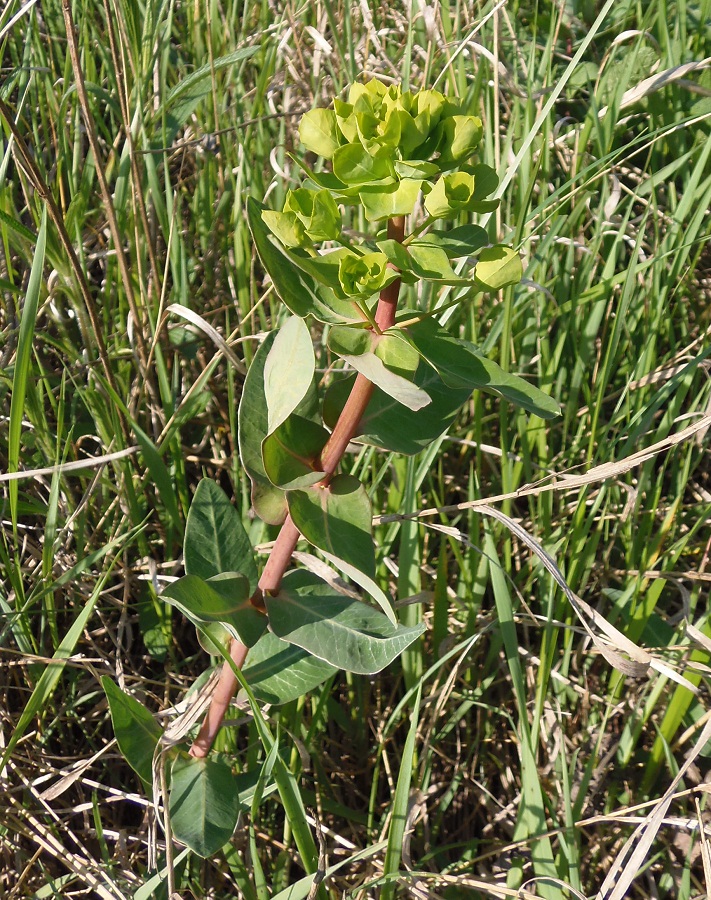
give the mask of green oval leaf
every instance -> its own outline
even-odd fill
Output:
[[[368,221],[375,221],[396,216],[408,215],[412,213],[422,185],[422,179],[403,178],[399,183],[385,188],[370,190],[364,188],[360,193],[360,198]]]
[[[265,471],[262,456],[262,443],[268,432],[268,421],[267,408],[264,390],[264,366],[276,336],[275,330],[268,335],[257,350],[244,382],[238,413],[238,436],[240,457],[252,483],[252,503],[259,517],[268,524],[279,525],[284,521],[287,511],[286,499],[284,493],[270,482]]]
[[[289,491],[288,498],[289,510],[295,524],[304,537],[321,551],[338,568],[373,596],[391,620],[395,621],[390,602],[375,581],[375,556],[372,535],[372,508],[365,489],[358,479],[353,476],[343,474],[335,476],[328,487],[315,486],[306,490]]]
[[[448,255],[442,248],[425,244],[414,243],[408,248],[412,260],[411,269],[421,277],[430,280],[454,284],[460,284],[469,280],[456,275],[450,264]]]
[[[523,272],[521,260],[519,254],[511,248],[501,245],[497,245],[493,247],[486,248],[479,253],[479,258],[474,272],[475,282],[482,290],[495,291],[512,284],[516,284],[521,280]]]
[[[175,760],[171,771],[170,808],[171,825],[174,836],[201,857],[206,858],[220,850],[233,834],[241,810],[247,810],[241,803],[238,785],[229,763],[223,758],[215,754],[203,759],[192,757],[182,752]]]
[[[293,413],[271,434],[265,438],[262,447],[262,453],[265,470],[272,483],[283,489],[291,489],[309,486],[315,484],[323,478],[325,473],[316,469],[316,463],[329,436],[329,432],[318,424]]]
[[[184,547],[185,570],[188,575],[194,575],[207,579],[225,572],[240,572],[248,579],[250,594],[257,590],[258,572],[253,550],[239,514],[222,489],[212,479],[201,479],[192,501],[187,519]]]
[[[380,358],[373,353],[368,352],[357,356],[345,354],[341,356],[345,361],[399,403],[414,411],[419,410],[431,403],[430,395],[411,381],[388,369]]]
[[[412,241],[410,247],[417,245],[434,246],[443,250],[451,260],[476,254],[489,243],[489,238],[485,229],[477,225],[467,224],[448,231],[434,230]]]
[[[333,157],[333,174],[342,182],[347,185],[369,185],[392,178],[393,170],[392,163],[387,159],[382,157],[376,158],[370,155],[361,144],[356,143],[343,145],[335,151]]]
[[[152,785],[152,764],[154,752],[163,730],[150,713],[138,700],[121,690],[107,674],[101,678],[101,684],[107,698],[114,731],[119,749],[128,763],[146,785]]]
[[[268,434],[278,428],[297,407],[304,398],[311,385],[315,369],[315,359],[311,334],[303,319],[297,316],[291,316],[281,327],[278,332],[264,364],[264,395],[267,406]]]
[[[302,117],[299,127],[299,137],[305,148],[327,159],[331,159],[340,145],[338,135],[335,112],[327,109],[317,108],[309,111]]]
[[[380,335],[376,338],[374,351],[377,357],[382,360],[387,369],[411,381],[417,370],[420,360],[420,355],[403,337],[397,330]]]
[[[267,631],[249,651],[243,670],[243,674],[255,696],[262,701],[277,705],[285,704],[306,694],[335,673],[338,669],[323,660],[312,655],[300,647],[283,641],[274,634]]]
[[[394,624],[378,610],[363,603],[335,592],[333,588],[313,575],[303,571],[295,571],[287,574],[283,580],[279,594],[266,599],[270,628],[277,636],[340,668],[360,674],[373,674],[380,671],[391,662],[425,630],[424,624],[408,627]]]
[[[206,581],[194,575],[187,575],[166,586],[161,594],[162,598],[178,609],[199,628],[204,624],[220,623],[237,639],[247,646],[253,646],[262,635],[267,624],[264,615],[250,603],[251,594],[247,580],[242,574],[225,572]]]
[[[446,117],[440,122],[441,136],[439,145],[440,151],[440,162],[444,164],[455,164],[463,161],[473,154],[481,139],[483,132],[482,121],[477,116],[467,115],[452,115]]]
[[[494,393],[545,419],[556,418],[559,414],[559,406],[556,401],[520,377],[503,371],[497,364],[480,354],[473,344],[456,338],[432,320],[426,319],[402,329],[422,355],[437,371],[448,386],[455,389],[466,388],[471,391],[477,389]]]

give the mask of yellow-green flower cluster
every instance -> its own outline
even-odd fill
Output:
[[[312,258],[300,264],[320,282],[332,288],[339,297],[368,296],[383,288],[389,275],[388,261],[397,265],[406,281],[409,270],[421,277],[432,268],[409,258],[394,263],[386,247],[355,246],[343,240],[340,205],[361,205],[367,219],[374,222],[412,214],[420,195],[430,220],[453,219],[466,212],[488,212],[499,202],[488,198],[499,184],[495,172],[486,165],[471,163],[482,136],[482,120],[464,112],[459,104],[436,90],[408,91],[373,80],[352,85],[346,101],[336,99],[332,108],[310,110],[301,120],[299,131],[302,147],[331,161],[331,172],[310,172],[305,185],[288,193],[282,212],[263,211],[263,218],[272,233],[287,250]],[[328,258],[315,256],[313,244],[326,241],[341,243],[341,247]],[[440,249],[437,268],[440,279],[451,281],[454,275],[447,263],[447,253]]]

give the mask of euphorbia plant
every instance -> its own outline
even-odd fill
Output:
[[[239,410],[240,459],[251,481],[254,513],[280,530],[261,574],[239,515],[219,487],[208,479],[199,484],[187,520],[184,555],[186,575],[167,587],[161,595],[194,622],[207,649],[228,656],[206,718],[189,752],[193,758],[206,757],[238,685],[237,669],[255,697],[278,705],[304,694],[341,669],[370,675],[383,669],[424,631],[424,625],[398,625],[389,593],[377,580],[371,504],[363,483],[338,468],[352,439],[400,453],[415,454],[443,434],[474,390],[491,391],[543,418],[557,415],[557,404],[525,380],[509,374],[440,324],[439,288],[450,286],[448,306],[516,283],[522,275],[519,257],[511,247],[491,244],[484,228],[461,222],[495,208],[496,172],[474,158],[482,136],[482,121],[436,90],[405,92],[375,80],[351,86],[347,101],[335,100],[332,109],[315,109],[303,116],[299,132],[303,148],[330,163],[319,171],[300,160],[304,184],[288,192],[282,210],[272,211],[250,198],[247,217],[259,257],[289,315],[262,343],[247,374]],[[336,581],[292,565],[292,555],[301,536],[339,573],[348,577],[363,593],[363,600],[341,592]],[[323,398],[316,387],[313,324],[327,326],[327,347],[344,365],[334,371]],[[344,227],[345,219],[369,224],[368,237]],[[398,306],[402,285],[410,285],[409,306]],[[182,757],[178,775],[190,764]],[[417,290],[427,282],[434,290]]]

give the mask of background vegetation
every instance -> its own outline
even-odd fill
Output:
[[[504,179],[503,204],[486,227],[522,252],[526,277],[517,289],[467,305],[458,327],[505,368],[525,375],[561,402],[562,417],[550,424],[478,394],[439,445],[407,461],[366,448],[347,462],[371,486],[381,573],[403,599],[401,616],[427,622],[426,638],[377,679],[343,676],[269,716],[311,814],[325,868],[342,864],[325,883],[329,896],[501,897],[505,896],[706,897],[711,884],[705,824],[711,625],[708,608],[711,487],[706,438],[710,408],[711,2],[400,2],[396,3],[117,0],[73,4],[78,63],[86,86],[78,91],[60,0],[9,1],[0,15],[0,594],[2,789],[0,894],[9,898],[167,896],[149,869],[154,814],[145,789],[118,753],[99,677],[108,674],[168,722],[208,659],[187,623],[156,597],[164,578],[181,574],[181,533],[191,494],[204,473],[233,495],[254,540],[266,544],[274,535],[250,518],[248,488],[236,453],[236,410],[245,368],[278,309],[252,249],[243,209],[249,194],[279,206],[293,176],[298,118],[365,75],[455,94],[486,121],[485,158]],[[288,822],[266,775],[264,795],[217,858],[206,862],[175,850],[180,896],[267,898],[308,896]],[[600,613],[588,621],[597,636],[610,624],[647,651],[592,640],[525,534],[551,553],[573,592]],[[265,754],[247,714],[218,738],[239,772],[256,772]],[[501,495],[494,506],[517,523],[520,533],[477,511],[476,502]],[[330,363],[321,332],[313,331],[323,369]],[[697,694],[670,679],[677,671],[699,688]],[[638,856],[617,857],[630,836]]]

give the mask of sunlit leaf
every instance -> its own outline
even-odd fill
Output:
[[[457,283],[462,280],[453,270],[449,262],[449,258],[443,248],[426,244],[413,243],[409,248],[413,270],[422,277],[431,280]]]
[[[512,284],[517,284],[521,279],[523,273],[521,260],[519,254],[511,248],[501,245],[497,245],[480,251],[474,274],[476,283],[485,290],[495,291]]]
[[[310,241],[321,241],[336,240],[341,234],[341,214],[328,189],[315,191],[305,187],[301,187],[288,192],[284,207],[284,211],[296,215],[307,232]],[[268,216],[265,210],[263,217]]]
[[[480,142],[483,132],[482,122],[478,117],[469,115],[453,115],[445,118],[440,122],[441,136],[439,145],[441,162],[447,164],[454,164],[464,161],[472,155]]]
[[[381,359],[372,352],[368,352],[360,355],[343,355],[342,357],[346,362],[380,388],[399,403],[412,410],[420,410],[432,401],[427,392],[408,379],[401,376],[387,368]]]
[[[342,474],[336,476],[327,487],[316,486],[305,490],[290,491],[288,495],[289,510],[295,525],[306,539],[323,552],[329,560],[373,596],[391,618],[392,614],[390,601],[375,581],[375,558],[372,534],[372,507],[364,487],[358,479],[353,476]]]
[[[417,370],[420,360],[420,354],[396,331],[392,331],[376,337],[374,351],[376,355],[384,364],[388,370],[411,381]]]
[[[334,666],[362,674],[373,674],[380,671],[391,662],[424,631],[424,624],[408,627],[395,624],[379,611],[361,602],[337,593],[332,587],[314,575],[301,570],[289,573],[283,579],[279,594],[266,600],[271,630],[285,641],[297,645]]]
[[[372,350],[373,340],[373,333],[364,328],[345,326],[333,326],[329,330],[327,343],[330,350],[337,355],[358,355]]]
[[[294,213],[269,210],[263,210],[262,219],[272,233],[282,245],[288,248],[308,246],[311,242],[306,234],[306,229],[303,223]]]
[[[333,172],[338,179],[347,185],[369,185],[375,182],[382,182],[392,178],[393,170],[392,164],[387,158],[374,158],[359,144],[347,144],[338,148],[333,154]]]
[[[303,319],[297,316],[291,316],[281,327],[278,332],[264,364],[264,394],[267,407],[268,423],[268,433],[274,432],[298,406],[305,396],[312,382],[315,368],[315,359],[311,334]]]
[[[379,190],[361,190],[360,196],[366,217],[370,221],[375,221],[396,216],[410,215],[413,211],[422,183],[422,179],[403,178],[398,184]]]
[[[456,338],[431,319],[426,319],[402,329],[422,355],[437,371],[445,383],[453,389],[466,388],[470,390],[481,389],[497,394],[543,418],[554,418],[559,415],[559,407],[556,401],[522,378],[505,372],[494,362],[485,357],[470,343]]]
[[[339,144],[335,112],[331,110],[317,108],[309,111],[302,117],[299,127],[299,137],[305,148],[327,159],[331,159]]]
[[[278,525],[283,522],[287,512],[286,499],[284,493],[270,482],[264,468],[262,456],[262,443],[268,432],[268,417],[264,386],[264,366],[276,336],[276,330],[265,338],[254,357],[244,383],[238,413],[238,431],[240,459],[252,482],[252,502],[259,517],[268,524]]]
[[[485,229],[478,225],[468,224],[446,231],[433,230],[411,242],[410,247],[421,245],[434,246],[443,250],[451,260],[476,254],[489,243],[488,235]]]

